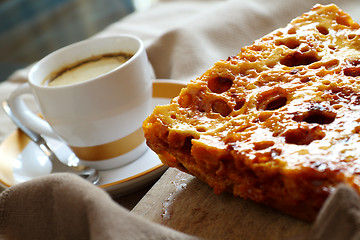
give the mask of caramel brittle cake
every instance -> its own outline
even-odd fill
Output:
[[[190,82],[169,105],[156,107],[152,115],[147,118],[143,125],[147,143],[160,157],[164,163],[193,175],[210,185],[217,194],[227,190],[237,196],[265,204],[302,219],[312,221],[326,199],[338,184],[345,183],[352,185],[356,190],[360,189],[360,26],[335,5],[315,5],[312,10],[295,19],[285,27],[277,30],[256,41],[250,46],[242,48],[238,55],[229,57],[216,63],[200,77]]]

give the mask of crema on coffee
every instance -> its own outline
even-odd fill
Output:
[[[57,71],[51,74],[44,80],[43,85],[48,86],[60,86],[69,85],[85,81],[91,79],[95,78],[101,75],[109,72],[120,66],[130,59],[134,55],[126,53],[116,53],[112,54],[107,54],[96,56],[91,57],[67,66],[65,66]]]

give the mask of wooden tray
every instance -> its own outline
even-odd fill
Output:
[[[210,187],[205,184],[194,177],[190,175],[171,168],[167,171],[134,208],[133,212],[150,220],[188,234],[193,235],[207,239],[229,240],[238,239],[265,239],[269,240],[276,239],[283,239],[287,237],[294,236],[302,233],[310,227],[309,223],[299,220],[272,209],[253,202],[249,200],[245,200],[228,194],[215,195]]]

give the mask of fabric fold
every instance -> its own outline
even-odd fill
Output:
[[[140,239],[179,239],[198,239],[145,220],[131,213],[120,206],[103,190],[94,186],[90,183],[73,174],[61,173],[52,175],[45,177],[40,177],[22,184],[16,185],[4,191],[1,196],[0,209],[0,233],[7,239]]]

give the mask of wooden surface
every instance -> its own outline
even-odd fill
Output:
[[[150,220],[180,231],[189,234],[209,239],[217,239],[221,240],[232,239],[265,239],[269,240],[276,239],[282,239],[300,234],[306,231],[310,226],[310,224],[296,219],[272,209],[228,194],[215,195],[209,187],[192,176],[179,171],[175,169],[168,169],[165,173],[159,180],[131,211]]]
[[[152,186],[155,182],[151,182],[150,184],[145,186],[142,188],[138,189],[135,191],[125,195],[121,194],[122,195],[113,195],[111,196],[115,202],[129,210],[132,210],[144,196],[151,188]]]

